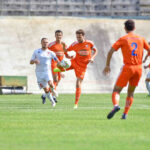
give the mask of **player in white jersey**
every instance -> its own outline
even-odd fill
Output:
[[[48,50],[48,43],[49,43],[47,38],[42,38],[41,41],[42,48],[35,50],[30,61],[30,64],[36,64],[36,68],[35,70],[38,84],[40,89],[43,88],[45,92],[46,97],[51,101],[53,108],[56,104],[50,92],[49,91],[49,87],[50,87],[54,96],[57,96],[57,94],[55,90],[54,91],[53,79],[51,69],[51,63],[52,59],[58,62],[59,65],[59,61],[54,52]],[[45,102],[46,101],[43,101],[43,105]]]

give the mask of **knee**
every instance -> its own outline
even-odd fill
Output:
[[[53,80],[55,81],[53,82],[58,82],[58,78],[57,78]]]
[[[45,93],[49,93],[49,88],[47,88],[43,91],[45,91]]]

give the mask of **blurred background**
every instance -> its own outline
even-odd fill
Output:
[[[99,52],[93,64],[89,64],[82,87],[82,93],[100,93],[111,92],[122,65],[122,56],[120,51],[114,54],[111,63],[111,71],[110,75],[106,77],[102,74],[105,64],[107,53],[114,42],[121,36],[125,35],[124,26],[125,19],[134,19],[136,24],[136,33],[146,38],[147,41],[150,41],[150,35],[149,31],[150,23],[150,0],[0,0],[0,83],[1,89],[7,89],[12,86],[15,91],[16,87],[25,87],[28,93],[38,93],[43,92],[38,89],[34,70],[35,66],[29,64],[33,51],[41,47],[40,43],[41,37],[48,37],[49,41],[51,42],[55,40],[54,32],[58,29],[62,30],[64,34],[63,41],[69,46],[72,42],[76,41],[75,31],[79,29],[85,30],[87,39],[92,40],[95,44]],[[73,70],[64,73],[66,77],[60,81],[58,88],[58,93],[74,93],[75,89],[76,78]],[[146,75],[149,71],[148,69],[143,71],[143,75],[136,92],[146,92],[145,81]],[[12,81],[9,77],[14,77]],[[149,60],[145,63],[148,64]],[[125,92],[126,88],[122,91]],[[146,54],[145,50],[144,57]]]

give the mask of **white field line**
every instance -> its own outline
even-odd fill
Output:
[[[15,107],[17,106],[3,107],[1,105],[0,110],[5,110],[6,108],[6,112],[8,108],[9,110],[12,109],[28,110],[30,109],[39,111],[42,110],[49,110],[47,109],[52,110],[57,110],[55,111],[60,110],[65,110],[63,111],[68,110],[73,110],[73,107],[64,107],[66,106],[62,107],[57,107],[57,106],[54,108],[50,107],[52,106],[48,107],[43,107],[43,109],[41,105],[41,107],[35,107],[27,106],[25,107],[21,106]],[[88,107],[81,107],[79,106],[77,110],[95,110],[106,109],[110,109],[110,110],[114,107],[105,107],[101,106],[103,107],[99,106],[95,107],[94,106]],[[150,109],[150,106],[148,105],[143,105],[139,106],[134,106],[131,108],[136,110],[137,109],[141,110],[144,109],[144,110],[146,109]],[[121,108],[124,109],[124,107]]]

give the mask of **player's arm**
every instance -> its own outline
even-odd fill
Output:
[[[92,51],[93,52],[92,55],[91,59],[89,59],[89,62],[93,63],[96,56],[98,52],[96,48],[93,48]]]
[[[149,55],[149,54],[148,52],[143,61],[143,63],[145,63]]]
[[[33,59],[35,60],[30,60],[30,64],[39,64],[40,63],[38,59]]]
[[[149,55],[150,57],[150,42],[148,43],[145,39],[144,37],[143,42],[144,49],[148,50],[147,51],[147,55],[145,57],[143,61],[143,63],[145,63],[148,57]]]
[[[36,55],[35,50],[31,58],[30,63],[31,64],[39,64],[40,62],[36,57]]]
[[[66,44],[63,42],[61,42],[61,43],[63,46],[64,53],[66,58],[71,59],[75,58],[73,57],[75,56],[71,54],[68,52],[72,51],[72,45],[68,47],[70,48],[67,48]]]
[[[52,57],[54,61],[56,61],[58,66],[60,66],[60,62],[55,53],[53,51],[52,53]]]
[[[63,47],[64,53],[68,52],[67,51],[67,47],[65,43],[63,42],[61,42],[61,43]]]
[[[109,72],[110,74],[111,69],[110,71],[110,62],[113,54],[116,50],[113,48],[111,48],[107,55],[106,65],[103,71],[103,72],[106,76]]]

